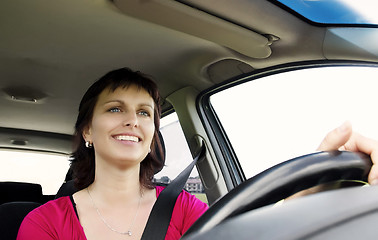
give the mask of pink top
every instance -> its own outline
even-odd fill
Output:
[[[70,197],[61,197],[61,198],[51,201],[34,210],[27,215],[23,221],[19,230],[17,240],[39,240],[43,239],[76,240],[87,240],[83,229],[76,214],[75,208],[72,203]],[[194,196],[185,191],[182,191],[178,198],[173,211],[171,220],[165,239],[168,240],[172,240],[179,239],[188,229],[208,208],[207,204],[203,203]],[[165,187],[156,186],[156,193],[157,197],[164,188]]]

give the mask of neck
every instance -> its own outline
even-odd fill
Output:
[[[95,179],[93,183],[88,187],[91,193],[97,197],[101,197],[102,201],[111,202],[109,203],[116,204],[119,202],[123,204],[127,201],[132,201],[139,198],[142,193],[142,187],[140,183],[139,176],[140,167],[137,164],[135,167],[126,169],[111,168],[103,166],[96,165]]]

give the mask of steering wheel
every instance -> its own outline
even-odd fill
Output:
[[[356,180],[366,182],[368,174],[372,165],[371,159],[368,155],[356,152],[338,151],[331,151],[327,152],[319,152],[298,157],[276,165],[253,177],[236,187],[210,207],[191,227],[184,235],[181,239],[185,239],[192,234],[207,231],[229,218],[260,207],[271,204],[286,198],[300,191],[322,184],[340,180]]]

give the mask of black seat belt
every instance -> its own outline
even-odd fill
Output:
[[[193,168],[199,159],[205,157],[205,144],[202,144],[200,151],[195,156],[191,164],[184,169],[164,190],[160,193],[158,198],[154,205],[149,217],[148,221],[142,236],[141,240],[164,240],[166,235],[176,201],[184,186]]]

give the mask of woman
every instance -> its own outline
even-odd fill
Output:
[[[152,185],[154,169],[161,167],[157,157],[159,153],[155,144],[159,144],[158,135],[160,113],[159,96],[155,83],[143,74],[123,68],[109,73],[92,85],[82,99],[76,124],[76,150],[73,155],[72,165],[76,184],[80,191],[69,197],[63,197],[48,203],[30,213],[23,222],[18,235],[18,240],[27,239],[140,239],[153,205],[163,188]],[[193,196],[183,191],[180,195],[174,209],[173,216],[165,239],[179,239],[195,220],[207,210],[207,206]],[[328,134],[320,146],[318,150],[331,150],[341,148],[353,151],[362,151],[371,155],[372,159],[376,163],[378,143],[354,133],[348,123],[344,125]],[[378,177],[374,166],[369,177],[371,183]]]
[[[92,85],[85,94],[80,104],[79,113],[75,127],[75,134],[77,145],[73,155],[72,166],[76,186],[81,190],[70,197],[63,197],[48,203],[30,213],[23,222],[17,239],[140,239],[152,208],[156,200],[163,188],[153,185],[152,181],[155,169],[161,168],[162,163],[157,160],[160,153],[154,144],[159,144],[158,135],[160,120],[160,109],[159,96],[156,84],[150,78],[140,73],[123,68],[108,73]],[[207,210],[207,205],[188,193],[183,191],[180,195],[175,206],[166,239],[179,239],[195,220]]]

